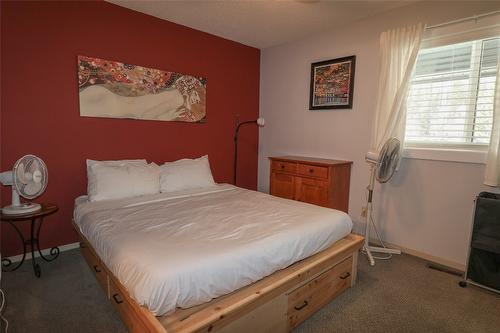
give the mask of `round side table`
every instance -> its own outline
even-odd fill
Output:
[[[8,215],[0,214],[0,219],[2,222],[10,224],[15,230],[19,237],[23,245],[23,253],[21,261],[14,263],[9,258],[2,258],[2,271],[9,272],[17,269],[25,262],[27,246],[30,246],[31,250],[32,264],[35,275],[38,279],[41,275],[40,266],[36,263],[35,252],[35,247],[42,259],[48,262],[57,258],[60,251],[58,247],[54,247],[50,249],[50,255],[46,256],[40,251],[39,240],[40,230],[45,217],[58,211],[57,205],[49,203],[43,203],[40,211],[19,215]],[[30,236],[27,240],[17,225],[25,221],[30,221]]]

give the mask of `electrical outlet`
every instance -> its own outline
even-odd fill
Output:
[[[367,207],[363,206],[361,209],[361,217],[366,217],[367,215]]]

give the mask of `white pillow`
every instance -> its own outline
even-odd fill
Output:
[[[90,171],[88,175],[88,197],[90,201],[97,201],[123,198],[149,194],[159,193],[159,180],[160,170],[159,166],[154,163],[149,164],[135,163],[127,163],[115,165],[112,163],[97,163],[90,166]]]
[[[201,188],[212,186],[216,184],[214,181],[210,168],[208,156],[206,155],[196,159],[183,159],[172,162],[167,162],[160,167],[160,192],[164,193],[190,189]]]
[[[91,166],[99,164],[108,165],[118,166],[128,164],[139,164],[146,165],[147,161],[145,159],[141,159],[121,160],[112,160],[100,161],[96,160],[86,159],[87,173],[91,172]]]
[[[147,164],[147,163],[146,159],[140,159],[120,160],[108,160],[102,161],[96,160],[86,159],[86,163],[87,167],[89,167],[96,164],[117,165],[132,164]]]

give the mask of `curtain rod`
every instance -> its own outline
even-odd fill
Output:
[[[428,26],[427,25],[426,29],[432,29],[440,27],[446,26],[463,22],[471,20],[477,20],[484,17],[493,15],[500,14],[500,11],[492,11],[494,12],[490,12],[482,14],[472,16],[465,18],[455,20],[439,24]]]

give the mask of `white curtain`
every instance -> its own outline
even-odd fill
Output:
[[[381,63],[375,121],[372,133],[371,150],[378,153],[388,138],[395,137],[400,140],[402,148],[404,144],[404,140],[406,113],[406,101],[411,82],[412,74],[416,61],[425,27],[422,23],[418,25],[390,30],[381,34],[380,43]]]
[[[500,61],[497,69],[496,84],[494,106],[493,125],[491,134],[486,166],[484,184],[492,186],[500,187]]]

